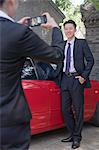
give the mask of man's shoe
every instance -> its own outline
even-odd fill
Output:
[[[79,147],[80,147],[80,141],[73,141],[72,148],[75,149]]]
[[[61,142],[73,142],[73,138],[71,136],[65,139],[62,139]]]

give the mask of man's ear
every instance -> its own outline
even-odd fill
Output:
[[[9,7],[13,7],[14,3],[15,0],[6,0],[6,5]]]
[[[5,3],[5,5],[9,7],[11,4],[12,6],[12,0],[6,0]]]
[[[14,3],[14,0],[7,0],[10,7],[11,6],[12,7]]]

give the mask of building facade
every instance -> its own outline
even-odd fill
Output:
[[[94,56],[95,62],[91,75],[91,79],[99,80],[99,10],[95,10],[97,9],[91,4],[86,4],[81,6],[82,19],[85,25],[86,29],[86,38],[88,42]]]

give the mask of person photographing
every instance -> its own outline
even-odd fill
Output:
[[[63,55],[64,43],[62,34],[57,24],[54,19],[47,13],[42,14],[47,16],[47,23],[40,26],[46,29],[53,29],[52,34],[52,45],[50,46],[42,40],[27,26],[26,27],[28,17],[23,18],[17,23],[15,22],[14,17],[16,13],[16,11],[18,7],[18,0],[0,0],[0,150],[27,150],[29,147],[31,134],[30,127],[30,121],[32,117],[27,101],[25,97],[21,83],[21,73],[26,57],[31,57],[35,59],[48,62],[55,63],[61,62],[63,59]]]

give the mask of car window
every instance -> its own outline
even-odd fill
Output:
[[[60,64],[55,65],[57,64],[51,64],[39,61],[34,61],[33,59],[29,58],[27,58],[22,71],[22,76],[20,77],[24,80],[47,80],[54,81],[58,86],[60,83],[61,73],[62,63]]]
[[[37,74],[36,68],[32,59],[31,58],[27,58],[26,60],[23,68],[22,71],[21,79],[28,80],[35,80],[39,79],[38,76],[38,72]]]

